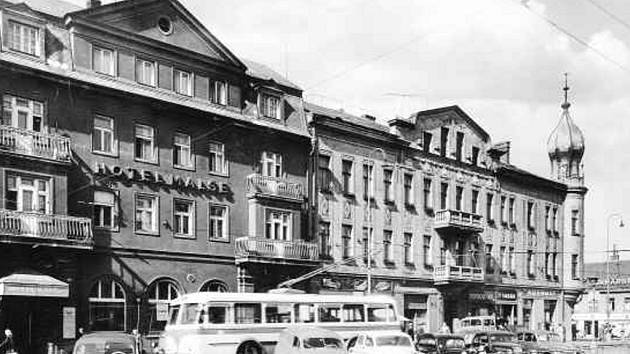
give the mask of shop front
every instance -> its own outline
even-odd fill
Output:
[[[520,291],[520,299],[522,306],[521,321],[519,321],[523,327],[534,330],[555,330],[563,321],[561,311],[561,291],[553,289],[545,289],[527,288]]]
[[[488,288],[468,292],[468,313],[473,316],[490,315],[494,315],[497,319],[497,323],[507,326],[513,326],[517,325],[517,316],[518,312],[517,299],[517,291],[510,289]]]

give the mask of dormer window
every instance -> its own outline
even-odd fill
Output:
[[[222,105],[226,105],[227,103],[228,98],[227,83],[224,81],[214,81],[213,83],[212,90],[213,90],[211,95],[212,101],[213,103]]]
[[[432,140],[432,134],[429,132],[425,132],[427,131],[423,132],[423,151],[426,153],[430,153],[431,144]]]
[[[114,56],[114,52],[112,50],[103,48],[97,46],[93,46],[92,53],[92,69],[96,72],[104,74],[111,76],[115,76]]]
[[[174,69],[174,89],[177,93],[188,96],[192,96],[192,76],[190,72]]]
[[[41,49],[40,46],[40,29],[36,27],[13,21],[9,21],[9,49],[35,56],[40,56]]]
[[[471,158],[471,164],[474,166],[478,166],[479,158],[479,153],[480,151],[478,147],[472,147]]]
[[[259,108],[261,113],[264,117],[276,119],[281,119],[280,103],[281,101],[278,96],[262,93],[260,96],[260,101]]]
[[[150,86],[156,86],[155,62],[137,58],[136,61],[136,80],[138,83]]]

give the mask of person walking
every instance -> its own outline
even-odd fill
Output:
[[[439,331],[439,333],[446,334],[450,334],[450,329],[446,323],[447,322],[443,322],[443,323]]]
[[[5,328],[4,333],[5,338],[0,343],[0,353],[7,354],[17,354],[17,353],[13,339],[13,335],[10,329],[6,329]]]

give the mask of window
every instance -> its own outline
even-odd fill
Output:
[[[323,257],[332,257],[332,246],[330,238],[330,222],[321,222],[320,225],[320,233],[319,231],[321,246],[321,252]]]
[[[96,72],[104,74],[111,76],[115,76],[115,58],[113,50],[102,48],[97,46],[93,46],[92,53],[92,69]]]
[[[291,323],[292,306],[289,304],[275,304],[267,303],[264,310],[265,314],[266,323]]]
[[[558,222],[557,218],[558,214],[558,209],[555,207],[554,206],[552,213],[552,228],[554,232],[557,232],[558,230]]]
[[[156,86],[155,62],[143,59],[136,58],[136,80],[138,83],[150,86]]]
[[[365,322],[365,309],[364,305],[360,304],[342,304],[342,314],[344,322]]]
[[[292,214],[289,212],[271,210],[267,210],[266,217],[266,222],[265,237],[268,239],[282,240],[286,241],[290,241],[292,237]]]
[[[614,297],[610,297],[608,300],[608,310],[614,312],[615,310],[615,299]]]
[[[515,255],[515,251],[514,247],[509,247],[508,254],[509,272],[513,274],[515,273],[516,267],[515,260],[516,262]]]
[[[214,279],[212,280],[206,281],[201,287],[199,290],[201,292],[228,292],[229,288],[225,282],[218,280]]]
[[[152,283],[148,288],[146,293],[148,300],[148,310],[150,314],[149,328],[149,332],[163,331],[167,321],[158,320],[156,316],[159,305],[169,306],[171,302],[180,296],[180,292],[177,285],[173,281],[166,279],[161,279]]]
[[[471,156],[471,164],[474,166],[478,166],[479,158],[479,153],[480,151],[478,147],[472,147]]]
[[[188,96],[192,96],[193,89],[192,82],[192,73],[184,71],[175,69],[173,72],[174,74],[173,84],[175,92],[184,95]]]
[[[529,229],[534,229],[535,227],[535,206],[534,202],[527,202],[527,224]]]
[[[414,204],[413,187],[413,175],[409,174],[404,174],[404,202],[406,206],[411,206]]]
[[[430,153],[431,144],[432,140],[432,134],[429,132],[425,132],[427,131],[423,132],[423,151],[426,153]]]
[[[444,210],[448,208],[448,183],[441,183],[440,196],[440,210]]]
[[[550,217],[551,210],[550,206],[546,206],[545,209],[545,229],[546,231],[550,231],[551,230]]]
[[[149,162],[157,162],[157,151],[155,141],[155,135],[154,128],[145,125],[137,124],[135,126],[135,157],[137,160]]]
[[[552,258],[552,274],[555,280],[556,279],[558,275],[558,270],[557,265],[558,267],[557,259],[558,253],[553,253]]]
[[[113,280],[98,280],[92,287],[89,296],[89,318],[91,325],[90,331],[126,331],[126,296],[123,287],[117,282]]]
[[[403,243],[404,249],[404,257],[405,263],[409,265],[413,264],[412,243],[412,234],[410,233],[404,233],[404,245]]]
[[[471,192],[471,213],[476,214],[478,213],[478,207],[479,191],[475,189],[474,188]]]
[[[456,186],[455,205],[456,210],[461,211],[463,206],[462,204],[463,196],[463,187],[461,186]]]
[[[423,200],[424,206],[426,210],[429,210],[433,208],[433,201],[432,184],[432,180],[428,178],[424,178],[423,183]]]
[[[515,199],[514,197],[510,197],[509,200],[509,224],[511,225],[515,225]]]
[[[9,210],[14,210],[24,212],[33,212],[47,214],[52,212],[51,201],[51,196],[50,179],[46,178],[14,174],[7,174],[7,179],[5,199],[5,208]],[[32,225],[33,232],[38,232],[36,225]],[[27,227],[26,222],[22,227]]]
[[[502,273],[506,273],[508,268],[507,259],[506,248],[505,246],[501,246],[499,251],[499,256],[501,271]]]
[[[181,133],[174,133],[173,158],[173,165],[177,167],[191,168],[194,166],[193,161],[191,143],[191,139],[190,135],[185,134]]]
[[[215,142],[209,142],[209,171],[212,173],[227,174],[227,161],[225,157],[225,147],[223,143]]]
[[[531,277],[535,276],[535,267],[534,256],[534,252],[530,250],[528,250],[527,253],[527,267],[528,275]]]
[[[579,279],[578,266],[579,259],[579,255],[575,254],[571,255],[571,276],[573,280],[577,280]]]
[[[318,183],[321,191],[326,192],[332,192],[332,183],[330,167],[330,156],[324,155],[319,155],[318,174]]]
[[[449,129],[442,126],[441,130],[440,143],[440,156],[445,157],[447,156],[448,143],[448,139]]]
[[[423,256],[425,268],[430,268],[433,264],[433,262],[431,252],[431,236],[429,235],[424,235],[423,238]]]
[[[109,191],[95,190],[93,196],[94,228],[114,230],[118,228],[118,222],[117,218],[118,214],[118,200],[117,195],[113,192]]]
[[[363,167],[363,181],[364,193],[364,197],[367,201],[368,197],[373,199],[374,197],[374,185],[373,170],[373,166],[370,164],[364,164]]]
[[[294,304],[294,323],[311,323],[315,321],[315,304],[307,303]]]
[[[630,310],[630,297],[625,297],[624,300],[624,311],[629,312]]]
[[[544,268],[544,272],[547,278],[550,278],[551,276],[551,254],[547,252],[545,254]]]
[[[387,202],[392,202],[393,200],[393,193],[392,180],[393,172],[394,171],[385,169],[383,172],[384,172],[384,200]]]
[[[351,258],[352,254],[352,226],[348,225],[342,225],[342,255],[343,259]]]
[[[245,303],[234,303],[234,322],[237,324],[242,324],[261,323],[262,319],[261,313],[262,311],[261,304]]]
[[[40,46],[40,32],[39,28],[9,20],[9,48],[12,50],[36,56],[40,56],[41,49]]]
[[[2,118],[2,125],[5,125],[26,130],[41,132],[45,130],[44,113],[44,107],[43,102],[27,99],[9,95],[3,95]]]
[[[493,245],[491,244],[487,244],[485,245],[486,267],[486,272],[491,274],[494,273],[494,265],[492,257],[492,251]]]
[[[92,148],[94,152],[109,154],[116,154],[117,147],[117,143],[115,138],[114,121],[112,118],[96,115],[93,120],[92,143]]]
[[[227,104],[228,97],[228,93],[227,83],[224,81],[214,81],[210,83],[212,84],[211,91],[212,89],[211,95],[211,99],[213,103],[223,105]]]
[[[174,214],[173,218],[174,222],[174,231],[176,236],[194,237],[195,231],[195,214],[194,216],[195,209],[195,205],[193,201],[188,200],[174,199]]]
[[[579,235],[579,211],[577,210],[572,210],[571,215],[571,233],[574,237]]]
[[[260,109],[263,116],[269,118],[277,119],[281,119],[281,114],[280,105],[281,101],[279,97],[271,95],[265,94],[260,94]]]
[[[135,231],[137,232],[158,233],[158,197],[144,194],[137,194],[135,198]]]
[[[228,227],[229,223],[228,214],[228,210],[227,206],[217,205],[211,204],[209,207],[209,238],[212,240],[228,240]]]
[[[455,157],[457,161],[461,161],[462,159],[462,155],[464,140],[464,133],[462,132],[457,132],[456,135],[456,146]]]
[[[384,230],[383,233],[383,241],[384,257],[384,261],[385,263],[389,263],[393,261],[392,252],[392,231],[388,230]]]
[[[318,322],[341,322],[341,306],[337,304],[320,304],[318,307]]]
[[[487,193],[486,198],[486,216],[488,223],[493,223],[494,221],[494,208],[493,203],[494,195],[491,193]]]
[[[501,223],[503,224],[507,224],[507,214],[506,203],[507,199],[505,196],[501,196],[500,205],[501,219]]]
[[[263,152],[262,157],[262,172],[263,176],[275,177],[278,178],[282,177],[283,172],[282,159],[282,155],[278,153],[270,152]]]
[[[342,160],[342,183],[343,193],[347,195],[352,195],[354,192],[353,168],[353,161],[349,160]]]
[[[372,232],[371,228],[365,227],[363,229],[362,239],[363,249],[363,256],[366,261],[367,261],[370,251],[371,246],[370,243],[371,239],[370,235]]]

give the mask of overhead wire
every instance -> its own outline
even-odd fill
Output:
[[[604,13],[615,21],[627,28],[626,29],[630,30],[630,23],[627,22],[616,15],[614,13],[595,1],[596,0],[585,0]]]

